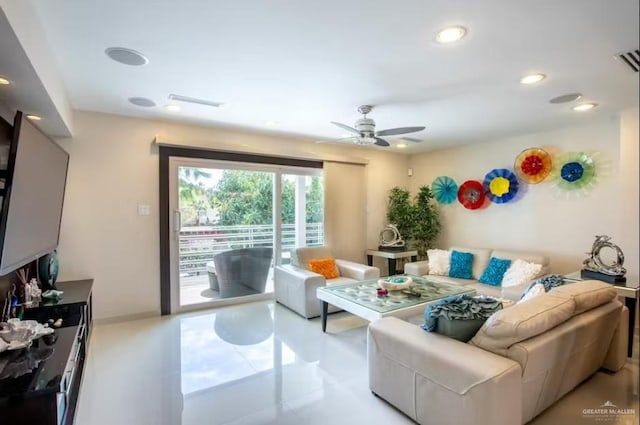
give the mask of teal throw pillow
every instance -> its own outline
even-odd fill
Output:
[[[489,262],[486,268],[480,278],[478,282],[494,286],[501,286],[502,281],[505,273],[511,264],[511,260],[491,257]]]
[[[473,279],[472,270],[473,259],[474,255],[471,253],[465,252],[461,252],[453,250],[451,254],[449,276],[450,277],[466,279]]]

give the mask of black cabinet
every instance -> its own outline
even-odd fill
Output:
[[[65,282],[55,285],[64,292],[63,298],[55,302],[47,301],[25,311],[24,319],[33,319],[45,324],[49,319],[54,320],[62,319],[62,327],[55,330],[54,334],[40,338],[28,349],[0,354],[1,375],[11,375],[0,380],[0,415],[3,423],[18,425],[69,425],[73,424],[92,324],[92,300],[91,296],[92,280]]]

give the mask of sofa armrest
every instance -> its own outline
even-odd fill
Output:
[[[316,296],[316,288],[326,286],[326,280],[322,275],[290,265],[275,266],[274,275],[274,295],[276,300],[290,308],[306,318],[317,317],[320,313],[320,309],[319,302]]]
[[[629,311],[627,307],[623,307],[621,311],[620,318],[604,361],[602,367],[612,372],[617,372],[626,364],[627,360],[628,338],[629,316]]]
[[[380,272],[378,268],[357,263],[345,260],[336,259],[336,264],[339,270],[341,276],[351,278],[360,281],[365,280],[376,279],[380,277]]]
[[[521,370],[519,364],[509,359],[486,351],[480,348],[440,335],[423,331],[420,327],[393,317],[387,317],[369,324],[367,341],[368,353],[369,383],[370,389],[419,423],[456,424],[466,423],[511,425],[522,423],[522,403]]]
[[[404,273],[409,275],[418,276],[423,276],[429,274],[429,265],[427,260],[421,261],[411,262],[405,263],[404,268]]]

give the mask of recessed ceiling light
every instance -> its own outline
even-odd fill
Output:
[[[279,122],[271,120],[267,120],[266,122],[265,120],[265,125],[271,127],[277,126]]]
[[[408,145],[404,143],[399,143],[401,144],[397,144],[396,147],[399,148],[406,148]]]
[[[105,54],[113,60],[123,64],[134,66],[138,66],[145,65],[149,62],[147,58],[141,53],[131,49],[120,47],[110,47],[105,50]]]
[[[26,118],[33,121],[40,121],[42,118],[40,116],[32,114],[28,114],[27,116],[26,114]]]
[[[8,85],[12,83],[7,79],[3,77],[0,77],[0,85]]]
[[[572,102],[578,100],[582,98],[582,94],[578,93],[570,93],[572,94],[568,94],[555,97],[549,100],[550,103],[556,104]]]
[[[523,84],[528,85],[537,83],[545,79],[547,75],[539,73],[535,73],[537,74],[530,74],[520,79],[520,83]]]
[[[581,112],[587,111],[592,109],[598,105],[595,103],[583,103],[572,108],[574,111]]]
[[[156,106],[156,103],[152,100],[147,98],[141,97],[131,97],[127,100],[131,103],[137,106],[144,107],[152,107]]]
[[[465,36],[467,31],[464,27],[458,26],[449,27],[445,28],[438,32],[436,36],[436,42],[444,44],[455,42],[461,40]]]
[[[179,112],[181,108],[180,107],[180,106],[173,104],[168,104],[170,105],[166,105],[165,108],[166,109],[171,112]]]

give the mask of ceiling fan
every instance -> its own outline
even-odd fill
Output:
[[[376,145],[385,147],[390,146],[389,142],[382,138],[384,136],[392,136],[412,133],[424,130],[425,126],[404,127],[388,129],[379,131],[375,131],[375,121],[366,115],[373,109],[373,105],[363,105],[357,108],[359,113],[363,114],[363,117],[355,122],[355,128],[338,122],[331,121],[331,123],[354,134],[354,136],[349,137],[339,140],[350,140],[359,145]],[[405,138],[405,140],[416,142],[420,142],[420,139]]]

